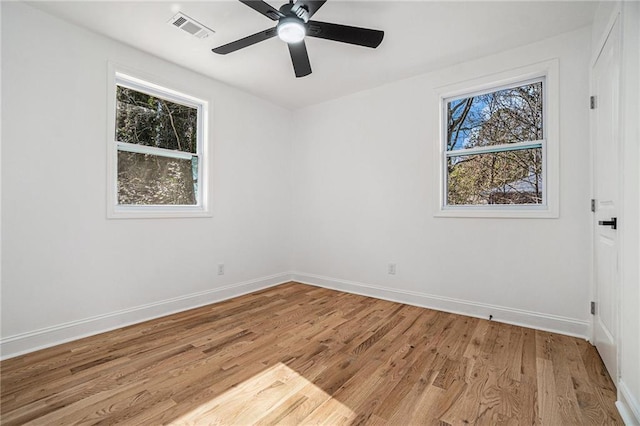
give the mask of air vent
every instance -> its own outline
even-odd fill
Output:
[[[201,24],[188,16],[182,13],[178,13],[170,19],[167,23],[183,30],[191,35],[201,39],[205,39],[214,33],[214,31],[207,27]]]

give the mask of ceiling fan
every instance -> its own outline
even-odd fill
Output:
[[[270,19],[277,22],[276,26],[213,49],[211,50],[218,54],[227,54],[277,36],[288,45],[296,77],[303,77],[309,75],[312,71],[304,40],[305,36],[320,38],[372,48],[376,48],[381,42],[384,36],[384,31],[309,20],[327,0],[303,0],[291,1],[281,6],[278,10],[261,0],[241,0],[239,1]]]

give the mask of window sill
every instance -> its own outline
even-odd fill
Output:
[[[494,209],[483,206],[476,207],[470,206],[444,208],[440,208],[434,215],[434,217],[451,218],[492,218],[535,219],[555,219],[559,217],[559,213],[545,206],[538,208],[515,206],[509,207],[501,206]]]
[[[107,217],[110,219],[140,219],[163,218],[203,218],[212,217],[212,213],[202,207],[176,206],[174,208],[167,206],[115,206],[108,212]]]

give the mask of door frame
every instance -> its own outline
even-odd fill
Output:
[[[617,273],[615,277],[615,297],[614,308],[616,313],[615,320],[616,334],[615,338],[616,352],[616,366],[615,377],[611,377],[616,388],[620,377],[621,345],[620,331],[621,327],[621,251],[624,227],[624,221],[622,209],[624,193],[621,189],[618,193],[617,203],[618,207],[618,223],[616,245],[617,261]],[[589,88],[591,96],[595,94],[593,70],[603,50],[606,43],[613,31],[619,31],[618,44],[619,59],[622,60],[622,16],[620,4],[617,2],[610,15],[609,20],[596,45],[594,45],[593,55],[590,62],[589,75]],[[591,198],[595,199],[595,186],[596,182],[595,167],[596,122],[594,113],[590,110],[589,119],[591,162],[590,166],[591,170],[590,177]],[[596,309],[599,302],[596,297],[597,293],[595,251],[595,223],[596,219],[595,212],[592,212],[590,225],[591,245],[591,283],[590,300],[596,302]],[[616,179],[619,188],[623,188],[623,144],[621,138],[617,147],[618,171]],[[591,344],[595,344],[595,315],[591,315],[589,336]],[[617,102],[618,106],[617,122],[621,123],[622,94],[619,90]]]

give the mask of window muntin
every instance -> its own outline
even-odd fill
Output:
[[[113,185],[113,195],[110,199],[110,217],[158,217],[207,216],[206,205],[204,158],[204,137],[207,103],[200,100],[115,71],[112,117],[113,170],[110,174]]]
[[[517,83],[483,92],[444,99],[444,170],[444,208],[495,207],[508,208],[518,206],[540,207],[546,205],[545,147],[545,77]]]

